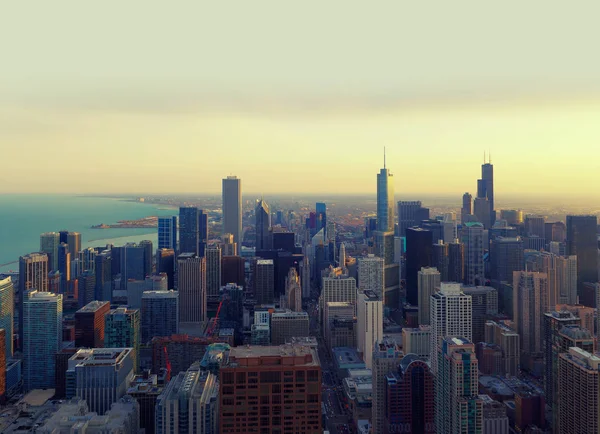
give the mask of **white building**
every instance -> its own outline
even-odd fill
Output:
[[[420,357],[428,360],[430,357],[431,326],[427,325],[421,325],[417,328],[403,328],[402,333],[403,351],[407,354],[415,354]]]
[[[322,289],[319,304],[321,315],[321,322],[323,320],[324,305],[329,302],[346,302],[353,303],[356,307],[357,293],[356,281],[354,278],[343,275],[332,275],[329,277],[323,277],[322,282]]]
[[[358,290],[363,291],[370,290],[375,292],[378,297],[382,298],[384,289],[384,259],[371,254],[367,255],[369,256],[358,258]]]
[[[468,339],[470,341],[472,338],[472,301],[471,296],[465,295],[461,290],[461,285],[457,283],[449,283],[441,282],[440,291],[432,295],[430,301],[431,337],[430,345],[431,364],[432,372],[437,375],[437,355],[441,353],[441,348],[442,340],[446,337],[459,337]]]
[[[371,370],[372,364],[373,343],[380,341],[383,337],[383,304],[381,298],[373,291],[366,291],[360,294],[358,299],[357,314],[357,350],[362,353],[367,368]]]

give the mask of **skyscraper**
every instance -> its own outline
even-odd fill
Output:
[[[543,315],[548,309],[548,279],[545,273],[522,271],[517,271],[513,273],[513,319],[515,323],[517,331],[521,338],[521,349],[523,353],[530,354],[542,352],[543,335],[542,334],[544,328],[543,319]]]
[[[220,245],[222,252],[222,256],[233,256],[237,255],[237,250],[236,245],[233,240],[233,235],[231,234],[223,234],[221,237],[221,245]]]
[[[157,399],[156,408],[156,434],[181,432],[185,426],[186,432],[193,433],[211,434],[219,432],[218,420],[219,420],[218,401],[219,384],[215,375],[201,370],[200,362],[195,362],[185,372],[181,372],[174,376]]]
[[[326,204],[321,202],[317,202],[315,212],[316,210],[316,234],[322,229],[324,230],[324,235],[325,239],[329,239],[327,238],[332,234],[328,234],[328,229],[327,225],[328,225],[326,213]]]
[[[111,250],[106,250],[95,256],[95,293],[94,300],[100,300],[111,301],[112,297],[112,265]]]
[[[287,308],[295,312],[299,312],[302,311],[302,291],[299,276],[295,267],[291,267],[286,278],[285,287],[285,296]]]
[[[560,397],[558,404],[558,426],[554,427],[556,432],[561,434],[580,433],[597,433],[600,428],[599,414],[600,404],[600,396],[599,392],[600,384],[600,358],[579,348],[570,348],[567,353],[560,354],[558,361],[558,389]]]
[[[179,319],[182,323],[200,323],[206,320],[207,306],[207,284],[206,257],[199,257],[198,255],[189,253],[181,253],[178,258],[178,281],[179,303],[180,310]]]
[[[156,253],[156,273],[165,273],[168,277],[168,288],[174,288],[175,278],[175,250],[171,249],[158,249]]]
[[[425,220],[429,218],[429,213],[427,208],[423,208],[421,201],[397,201],[398,213],[398,236],[406,236],[406,230],[411,227],[418,226],[422,220]]]
[[[383,337],[383,304],[381,298],[373,291],[366,290],[358,295],[357,318],[357,350],[362,353],[365,364],[368,369],[372,368],[373,346],[374,343],[380,341]]]
[[[14,326],[13,328],[14,314],[14,287],[10,276],[0,274],[0,329],[5,329],[5,360],[7,360],[13,356],[13,334]]]
[[[330,276],[322,278],[322,289],[319,301],[320,311],[323,316],[325,308],[327,302],[349,302],[356,306],[357,294],[356,279],[343,275],[330,275]],[[323,325],[324,318],[322,316],[320,319]]]
[[[137,372],[141,338],[140,309],[131,309],[127,307],[118,307],[115,309],[111,309],[104,317],[105,322],[104,341],[106,348],[132,348],[134,351],[132,355],[134,359],[134,368]]]
[[[471,341],[472,335],[472,298],[462,292],[460,284],[442,282],[440,286],[440,291],[432,295],[430,300],[431,306],[430,320],[431,322],[431,348],[430,352],[432,371],[436,375],[438,371],[438,355],[442,353],[442,342],[445,337],[450,336],[463,337]]]
[[[373,434],[386,433],[386,409],[388,408],[387,383],[388,374],[397,372],[399,366],[404,356],[400,342],[396,342],[395,340],[388,337],[384,337],[379,341],[374,343],[372,366],[372,416]]]
[[[255,297],[257,304],[271,304],[274,300],[274,261],[271,259],[260,259],[256,261],[254,278],[255,282]]]
[[[492,283],[497,286],[502,282],[511,282],[513,278],[513,272],[523,270],[524,268],[523,243],[520,237],[510,238],[498,237],[490,242],[490,271]]]
[[[431,265],[437,269],[440,273],[441,281],[450,281],[448,277],[449,253],[449,244],[444,243],[441,239],[440,241],[432,245],[432,260]]]
[[[205,226],[206,217],[202,210],[195,207],[180,207],[179,222],[179,253],[194,253],[203,257],[204,251],[204,245],[207,236]]]
[[[19,258],[19,264],[19,342],[22,347],[24,338],[23,334],[24,326],[23,322],[24,314],[23,310],[26,290],[35,289],[40,292],[44,292],[48,291],[48,274],[50,270],[48,268],[48,255],[44,253],[32,253]]]
[[[177,216],[173,216],[169,217],[158,217],[158,249],[170,249],[177,250]]]
[[[179,292],[170,290],[168,291],[145,291],[142,297],[142,304],[141,313],[142,323],[141,327],[142,331],[142,343],[146,343],[155,336],[162,337],[167,337],[178,333],[179,327]]]
[[[386,167],[385,160],[385,151],[384,154],[384,168],[382,168],[377,176],[377,230],[381,232],[387,232],[394,231],[394,193],[393,176]]]
[[[309,337],[309,318],[308,313],[303,311],[297,312],[287,310],[285,311],[276,311],[271,316],[271,345],[279,345],[291,342],[292,338]]]
[[[484,260],[483,256],[484,252],[484,226],[478,222],[468,222],[463,225],[460,235],[462,244],[464,244],[464,281],[466,285],[483,285],[485,282],[484,267]]]
[[[54,388],[55,372],[55,354],[60,351],[62,340],[62,295],[34,290],[27,290],[23,296],[23,327],[22,331],[23,337],[22,345],[23,351],[23,373],[24,389],[28,391],[40,388]]]
[[[471,341],[475,344],[485,341],[485,324],[487,319],[498,314],[498,292],[495,288],[488,286],[469,287],[463,287],[462,289],[465,295],[471,296],[472,304],[472,336]]]
[[[47,253],[49,260],[49,270],[58,270],[58,247],[60,243],[60,238],[59,233],[55,232],[47,232],[40,235],[40,252]]]
[[[266,250],[270,248],[269,244],[269,230],[271,226],[271,216],[268,204],[262,198],[256,201],[255,212],[255,242],[256,250]]]
[[[222,234],[232,233],[237,247],[237,251],[241,253],[242,237],[242,203],[241,180],[234,176],[229,176],[222,180]]]
[[[447,281],[452,282],[464,282],[464,245],[456,240],[456,241],[448,244],[448,276]]]
[[[370,254],[367,256],[358,258],[358,287],[359,291],[372,290],[383,300],[384,288],[384,262],[383,258]]]
[[[80,250],[81,252],[81,234],[78,232],[68,232],[67,235],[67,243],[73,260],[78,254]]]
[[[482,176],[477,183],[477,197],[487,199],[489,206],[489,222],[482,222],[486,228],[492,227],[496,219],[496,215],[494,199],[493,165],[492,165],[490,160],[482,165]]]
[[[430,266],[432,259],[432,251],[433,241],[431,231],[420,228],[409,228],[406,232],[406,286],[407,302],[414,306],[418,305],[418,273],[421,268]]]
[[[436,377],[436,413],[435,422],[437,432],[447,434],[476,433],[482,433],[483,425],[483,403],[478,397],[478,363],[475,353],[474,345],[466,338],[449,336],[444,338],[436,356],[438,361],[439,371]]]
[[[581,297],[584,282],[598,282],[598,260],[597,221],[597,217],[592,215],[587,216],[581,215],[569,215],[566,217],[567,235],[567,255],[577,255],[577,279],[578,295]]]
[[[75,313],[75,347],[100,348],[104,347],[105,329],[105,316],[110,310],[110,301],[92,301]]]
[[[465,192],[462,199],[461,216],[461,223],[463,224],[467,222],[467,216],[469,216],[473,214],[473,201],[471,193]]]
[[[437,290],[440,286],[441,282],[441,274],[436,268],[430,267],[423,267],[418,273],[418,321],[419,325],[430,325],[430,303],[431,297]]]
[[[219,417],[220,434],[228,434],[251,431],[260,432],[284,432],[284,428],[289,426],[298,434],[322,434],[321,413],[321,366],[315,349],[297,344],[282,346],[239,346],[231,349],[228,358],[221,367],[219,373]],[[248,405],[239,405],[235,397],[246,391],[256,386],[255,394],[246,398]],[[261,407],[261,417],[254,416],[252,406]],[[292,395],[296,397],[292,400],[285,402]]]
[[[218,300],[221,286],[221,276],[222,272],[221,267],[222,262],[221,248],[217,245],[207,247],[205,251],[206,255],[206,277],[207,299],[213,301]]]

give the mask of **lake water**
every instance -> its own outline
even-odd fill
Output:
[[[131,241],[135,242],[147,239],[157,244],[157,229],[91,229],[90,226],[102,223],[113,224],[120,220],[131,220],[149,216],[168,216],[178,214],[178,209],[166,209],[162,206],[126,201],[120,199],[58,195],[0,195],[0,271],[17,270],[19,256],[39,250],[39,235],[44,232],[67,230],[82,233],[82,247],[101,246],[109,243],[121,245]]]

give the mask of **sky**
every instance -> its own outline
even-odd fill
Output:
[[[219,193],[223,176],[241,176],[245,193],[376,193],[376,174],[382,166],[385,146],[397,197],[422,193],[446,195],[475,191],[484,152],[491,152],[498,198],[514,195],[599,196],[600,112],[599,2],[595,1],[510,1],[492,3],[470,0],[455,2],[262,1],[214,2],[115,1],[92,2],[60,1],[35,3],[9,2],[0,17],[0,193]]]

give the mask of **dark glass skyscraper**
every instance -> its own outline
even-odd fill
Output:
[[[467,216],[473,214],[473,202],[471,193],[465,192],[462,199],[461,216],[461,223],[465,223]]]
[[[177,249],[177,216],[173,216],[171,217],[158,217],[158,249]]]
[[[231,233],[234,237],[234,242],[237,246],[237,251],[241,253],[242,238],[243,234],[242,229],[242,203],[241,180],[235,176],[229,176],[222,180],[222,234]]]
[[[180,207],[179,216],[179,221],[180,225],[179,232],[179,251],[182,253],[193,253],[198,254],[199,237],[200,227],[200,210],[195,207]]]
[[[405,236],[408,228],[419,225],[421,221],[429,219],[429,209],[422,207],[421,201],[397,201],[398,213],[398,236]]]
[[[577,255],[577,283],[578,293],[581,297],[584,282],[598,282],[598,255],[597,226],[597,217],[592,215],[569,215],[566,217],[567,235],[567,255]]]
[[[418,306],[418,273],[421,268],[431,266],[433,242],[432,237],[432,232],[421,228],[409,228],[406,232],[406,287],[407,301],[414,306]]]
[[[269,231],[271,224],[271,216],[268,204],[263,199],[257,200],[255,211],[255,244],[256,250],[262,250],[269,249]]]
[[[316,230],[317,234],[321,229],[324,229],[324,238],[327,239],[327,226],[326,207],[325,203],[316,202]]]
[[[489,207],[489,214],[486,212],[481,212],[479,213],[485,215],[490,220],[481,222],[487,228],[491,227],[494,223],[496,218],[495,213],[494,193],[493,170],[493,166],[490,161],[482,165],[482,176],[477,183],[477,199],[487,199]]]

